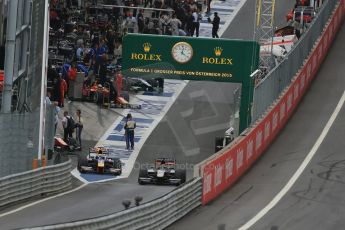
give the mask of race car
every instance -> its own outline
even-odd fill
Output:
[[[176,163],[175,159],[167,158],[157,158],[154,163],[154,166],[147,168],[143,167],[141,168],[139,173],[138,182],[140,185],[147,184],[165,184],[178,185],[183,184],[186,180],[186,170],[182,169],[177,169],[176,167]]]
[[[309,23],[312,21],[316,14],[316,13],[313,7],[297,7],[296,9],[292,9],[286,16],[286,20],[289,21],[291,20],[296,21],[302,24]],[[302,19],[304,20],[301,20]]]
[[[103,147],[94,147],[96,148],[91,148],[89,149],[89,153],[86,158],[80,158],[78,162],[78,169],[80,173],[93,172],[93,173],[106,174],[106,173],[116,175],[121,175],[122,171],[122,165],[121,160],[117,158],[112,156],[109,154],[109,150]]]

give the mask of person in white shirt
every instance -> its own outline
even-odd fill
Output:
[[[121,42],[116,42],[115,45],[114,54],[113,59],[114,57],[114,62],[115,64],[119,61],[117,60],[122,58],[122,46]]]
[[[65,111],[64,114],[64,116],[62,120],[62,124],[64,132],[64,141],[67,142],[68,142],[68,138],[71,138],[72,136],[73,131],[74,127],[70,127],[69,120],[70,119],[74,119],[70,116],[69,116],[67,111]]]
[[[196,33],[196,37],[199,37],[199,33],[200,21],[202,20],[202,16],[199,9],[198,10],[194,10],[192,14],[193,18],[192,30],[191,34],[192,38],[194,36],[194,32]]]
[[[76,112],[76,121],[75,119],[76,125],[76,140],[80,147],[80,151],[82,146],[81,141],[81,135],[83,128],[83,123],[84,123],[83,119],[81,115],[81,111],[79,108]]]
[[[84,51],[84,45],[82,44],[80,44],[79,47],[76,52],[76,57],[78,61],[82,61],[82,59]]]
[[[179,28],[181,27],[182,23],[178,18],[177,19],[175,14],[174,13],[170,22],[172,30],[172,35],[177,36],[179,35]]]

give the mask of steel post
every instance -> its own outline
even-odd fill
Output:
[[[7,113],[11,113],[12,91],[13,78],[14,73],[15,49],[16,39],[17,17],[8,17],[7,22],[6,40],[5,53],[6,53],[5,60],[5,72],[4,85],[2,103],[2,112]],[[8,2],[8,8],[7,15],[17,15],[18,0],[12,0]]]

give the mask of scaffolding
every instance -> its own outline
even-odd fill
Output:
[[[255,28],[256,40],[261,44],[259,45],[264,45],[271,44],[270,52],[264,55],[260,55],[260,68],[266,71],[270,70],[274,65],[274,61],[272,51],[273,46],[274,26],[274,16],[275,4],[275,0],[257,0],[257,6],[256,15],[257,13],[256,22],[256,30]]]

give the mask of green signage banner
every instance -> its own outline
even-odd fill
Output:
[[[128,34],[124,37],[123,52],[123,69],[127,75],[141,77],[141,75],[154,74],[166,78],[189,80],[203,80],[233,82],[243,82],[256,68],[257,61],[259,52],[259,46],[257,42],[250,41],[200,38],[182,37],[132,34]]]
[[[195,80],[242,83],[242,90],[240,116],[240,131],[244,130],[250,123],[251,106],[254,86],[253,81],[249,75],[258,68],[259,58],[259,43],[252,41],[200,38],[167,36],[134,34],[128,34],[124,37],[123,46],[123,55],[122,68],[124,76],[129,77],[136,77],[147,78],[160,77],[168,79]]]

